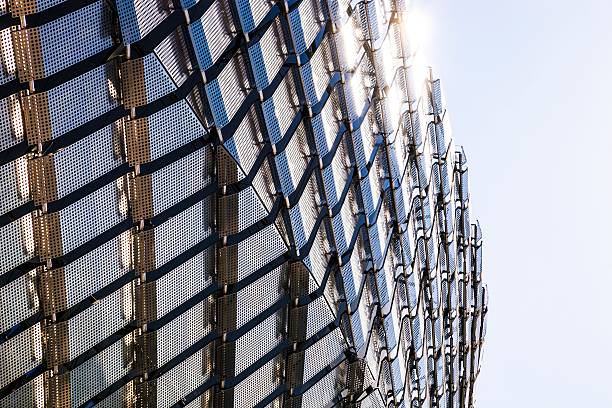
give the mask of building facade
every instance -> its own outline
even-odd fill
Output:
[[[0,0],[0,179],[0,407],[313,407],[472,407],[486,325],[487,291],[482,281],[481,232],[470,220],[466,157],[454,147],[439,79],[418,63],[411,31],[410,5],[404,0],[251,0]]]

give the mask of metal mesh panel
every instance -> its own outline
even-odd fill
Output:
[[[126,355],[125,344],[129,342],[130,338],[121,339],[73,370],[70,375],[71,389],[71,400],[73,406],[80,406],[101,391],[108,387],[123,376],[128,373],[129,369],[126,359]],[[103,405],[112,406],[121,406],[123,402],[120,394],[107,399]]]
[[[193,68],[189,56],[183,32],[179,27],[170,35],[163,40],[155,49],[155,53],[158,57],[174,83],[178,86],[182,85],[187,78]]]
[[[39,309],[39,302],[35,286],[36,271],[32,270],[15,280],[0,289],[0,296],[3,312],[0,316],[0,332],[4,333],[19,323],[34,315]]]
[[[250,375],[235,388],[234,406],[242,408],[250,408],[255,406],[272,393],[281,379],[279,367],[281,363],[279,359],[273,359],[259,367],[257,371]]]
[[[312,408],[324,406],[338,394],[338,391],[342,389],[342,385],[337,382],[337,377],[339,373],[340,369],[334,369],[322,378],[302,396],[302,407],[307,408]]]
[[[237,280],[239,281],[247,277],[272,260],[284,253],[284,243],[273,226],[269,226],[251,237],[237,244],[237,252],[245,255],[236,261],[238,263],[234,267],[237,271]],[[222,261],[226,258],[229,251],[228,246],[220,249],[220,256]]]
[[[182,200],[199,191],[209,184],[210,180],[210,169],[212,168],[211,157],[211,153],[208,147],[207,147],[182,158],[159,170],[152,175],[151,188],[153,196],[153,215],[156,215]],[[172,183],[179,178],[184,178],[183,183]]]
[[[236,3],[243,29],[246,32],[252,31],[254,28],[259,26],[262,20],[268,12],[271,7],[271,3],[246,0],[238,0]]]
[[[225,126],[233,117],[244,100],[248,88],[249,88],[245,70],[245,63],[240,54],[236,54],[228,63],[218,77],[206,87],[208,99],[212,102],[212,111],[216,124],[220,127]]]
[[[2,57],[0,60],[0,65],[3,69],[0,69],[0,84],[4,84],[10,81],[15,79],[16,75],[16,70],[14,58],[13,49],[11,38],[11,28],[6,28],[0,31],[0,42],[2,50]]]
[[[39,324],[35,325],[0,345],[0,365],[4,368],[0,373],[0,387],[5,388],[10,382],[14,381],[24,374],[35,368],[42,363],[41,329]]]
[[[251,170],[253,165],[257,158],[263,143],[260,126],[256,116],[256,110],[251,108],[238,127],[232,138],[224,144],[243,170],[247,175]]]
[[[122,163],[118,127],[121,123],[113,123],[84,138],[53,155],[53,159],[57,182],[57,197],[63,197],[81,187],[108,173]]]
[[[0,407],[28,407],[45,404],[44,403],[45,398],[43,380],[43,374],[39,375],[4,398],[0,399]]]
[[[108,241],[69,264],[62,269],[63,278],[66,286],[66,308],[70,308],[91,296],[93,301],[98,301],[95,293],[119,279],[129,272],[130,248],[129,249],[130,232],[124,232],[119,236]],[[42,279],[46,279],[46,274],[42,274]],[[53,279],[51,274],[48,279]]]
[[[162,376],[157,381],[157,407],[163,408],[170,407],[177,403],[203,383],[209,378],[210,369],[206,364],[208,350],[206,347],[204,350],[198,351],[185,359]]]
[[[155,245],[156,265],[160,266],[207,238],[211,232],[209,226],[210,218],[209,214],[210,200],[211,199],[207,198],[202,201],[195,204],[173,217],[155,229]]]
[[[157,280],[157,317],[159,318],[163,316],[202,291],[209,286],[212,282],[213,267],[212,262],[213,255],[212,250],[208,250],[200,253],[167,273]]]
[[[115,79],[115,64],[108,63],[75,78],[47,92],[50,119],[52,123],[53,137],[57,137],[89,121],[98,117],[119,105]],[[112,146],[108,141],[105,145]]]
[[[238,308],[236,326],[239,328],[250,321],[269,307],[279,300],[283,292],[283,285],[285,265],[281,265],[266,275],[249,285],[245,288],[237,292],[237,297],[236,301]],[[267,293],[265,297],[260,296],[263,293]]]
[[[32,216],[28,214],[1,227],[0,228],[0,243],[4,256],[0,262],[1,272],[5,273],[27,261],[32,257],[34,250],[34,239],[32,231]]]
[[[264,66],[262,67],[265,71],[267,81],[265,85],[267,86],[277,74],[281,67],[284,61],[284,56],[287,54],[286,45],[283,37],[282,28],[278,17],[267,30],[258,43],[260,48]],[[251,61],[255,59],[257,55],[249,49]],[[256,73],[259,70],[255,68],[254,69]]]
[[[344,345],[343,339],[339,329],[337,329],[330,333],[320,340],[307,350],[304,357],[306,362],[304,374],[304,381],[308,381],[315,375],[319,373],[325,366],[339,357],[342,353]]]
[[[295,115],[295,109],[298,105],[298,102],[293,79],[293,75],[289,72],[283,79],[274,93],[272,97],[263,103],[263,109],[266,122],[268,129],[279,129],[271,134],[272,143],[277,143],[287,132],[290,125]]]
[[[157,365],[162,366],[201,339],[210,332],[210,324],[209,320],[210,312],[210,302],[206,299],[199,303],[174,319],[157,331],[157,345],[158,349],[157,358]]]
[[[112,21],[111,12],[107,4],[103,1],[98,1],[90,5],[51,22],[41,27],[39,32],[44,58],[44,73],[48,76],[89,57],[112,46]],[[89,24],[93,20],[97,24]],[[88,44],[84,48],[82,44]]]
[[[21,157],[13,161],[0,166],[0,179],[3,183],[2,198],[0,205],[0,212],[4,214],[9,212],[26,203],[29,198],[29,183],[27,167],[28,163],[26,157]]]
[[[23,121],[21,110],[20,101],[17,95],[12,95],[0,100],[0,149],[6,149],[17,144],[24,138]],[[4,46],[2,49],[7,49]]]
[[[164,0],[118,0],[117,5],[122,34],[127,43],[135,42],[145,36],[157,26],[163,22],[169,10],[168,3]]]
[[[72,337],[79,339],[79,342],[70,342],[70,359],[74,359],[90,348],[105,339],[111,334],[123,327],[126,323],[122,315],[122,306],[121,291],[115,291],[73,318],[68,321],[68,331]]]
[[[281,2],[216,0],[77,2],[14,0],[0,3],[0,15],[13,25],[0,31],[0,179],[0,407],[244,407],[409,406],[472,407],[486,329],[487,291],[483,282],[481,229],[471,221],[465,154],[452,143],[441,82],[429,71],[421,78],[400,22],[406,18],[406,2],[375,1],[363,2],[304,0]]]
[[[220,0],[212,3],[211,7],[207,11],[201,20],[202,27],[207,41],[210,52],[211,60],[215,63],[231,41],[231,34],[234,29],[231,17],[229,13],[229,6],[225,0]]]
[[[277,330],[277,316],[274,314],[267,318],[255,328],[247,333],[236,341],[236,366],[235,368],[237,375],[250,366],[280,343],[280,336]]]
[[[189,108],[188,104],[184,101],[180,101],[148,117],[149,137],[151,153],[151,160],[155,160],[179,147],[189,143],[196,139],[204,136],[207,132],[202,128],[194,114]],[[182,118],[177,121],[176,118]]]
[[[111,182],[80,200],[70,205],[59,212],[59,216],[61,227],[61,236],[54,239],[60,239],[63,244],[64,252],[69,252],[88,241],[100,235],[123,220],[124,218],[119,212],[117,205],[117,188],[115,183]]]

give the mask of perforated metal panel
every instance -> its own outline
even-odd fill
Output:
[[[13,0],[0,3],[0,17],[5,24],[0,32],[0,314],[0,407],[217,408],[396,407],[472,407],[486,329],[487,290],[482,277],[481,229],[470,221],[466,155],[452,144],[441,83],[428,71],[420,77],[402,21],[408,20],[406,3],[384,0],[363,2],[304,0],[273,2],[244,0],[102,1]]]

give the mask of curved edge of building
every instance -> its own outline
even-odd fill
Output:
[[[290,0],[273,2],[240,0],[68,0],[0,0],[0,264],[0,407],[105,407],[109,408],[232,407],[322,408],[327,407],[472,407],[486,330],[487,290],[482,278],[482,238],[479,225],[471,220],[466,155],[454,145],[439,79],[419,63],[411,36],[410,7],[405,1]]]

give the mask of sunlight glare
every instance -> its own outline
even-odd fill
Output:
[[[430,25],[426,14],[420,10],[413,7],[411,10],[402,14],[402,23],[403,29],[408,38],[409,54],[412,55],[422,52],[422,50],[424,43],[430,34]]]
[[[357,55],[358,51],[357,42],[355,36],[354,29],[351,23],[347,22],[342,28],[340,33],[342,38],[343,47],[344,55],[347,67],[349,71],[354,68]]]

